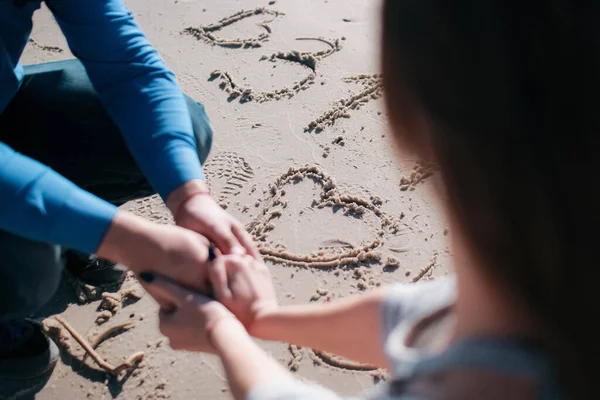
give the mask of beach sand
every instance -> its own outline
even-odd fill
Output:
[[[209,183],[219,201],[253,233],[272,273],[281,304],[295,304],[327,301],[395,282],[410,282],[444,276],[450,268],[447,224],[431,186],[436,169],[406,157],[397,162],[383,105],[378,60],[378,2],[363,0],[244,1],[238,0],[127,0],[139,24],[176,75],[184,91],[205,105],[215,131],[214,146],[205,168]],[[37,317],[47,319],[47,326],[59,326],[51,317],[58,314],[89,340],[117,325],[133,322],[98,345],[97,352],[115,366],[136,352],[145,352],[142,363],[120,380],[102,372],[77,343],[64,329],[51,331],[62,337],[62,359],[35,399],[225,399],[231,397],[218,359],[213,356],[172,351],[157,329],[156,303],[144,292],[131,276],[120,289],[104,292],[101,288],[79,287],[65,279],[57,295]],[[322,353],[282,343],[261,343],[264,348],[301,380],[316,382],[348,396],[362,392],[385,378],[385,372]],[[21,61],[27,64],[71,58],[66,41],[45,6],[36,13],[31,41]],[[157,196],[128,203],[124,208],[158,223],[171,223],[171,216]]]

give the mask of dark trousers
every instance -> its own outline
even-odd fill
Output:
[[[117,127],[104,109],[81,63],[75,60],[25,66],[25,76],[21,89],[0,117],[0,140],[19,152],[45,164],[86,190],[116,205],[120,205],[129,200],[147,196],[154,192],[132,158]],[[57,246],[32,241],[0,230],[0,321],[24,317],[42,307],[51,297],[57,289],[63,267],[62,249]],[[186,96],[192,120],[201,163],[207,158],[212,142],[212,132],[208,124],[203,106]]]

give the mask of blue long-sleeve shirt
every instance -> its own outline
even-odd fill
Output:
[[[83,64],[104,106],[121,131],[129,148],[142,171],[161,196],[165,198],[177,187],[188,180],[204,178],[197,152],[190,115],[182,93],[177,84],[174,76],[147,40],[121,0],[45,0],[65,36],[72,52]],[[91,253],[96,251],[116,212],[115,207],[76,186],[49,168],[13,150],[0,141],[0,229],[35,240],[53,243]],[[23,1],[0,0],[0,114],[4,111],[19,89],[24,73],[18,61],[27,42],[32,28],[32,14],[40,7],[40,1]]]

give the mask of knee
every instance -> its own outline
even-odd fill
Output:
[[[0,319],[7,319],[24,317],[34,312],[46,304],[54,294],[60,282],[63,265],[61,250],[59,246],[36,242],[0,231],[0,284],[2,288],[0,292]]]
[[[190,98],[189,96],[185,95],[187,105],[190,113],[194,134],[195,135],[199,158],[203,165],[208,156],[212,145],[213,137],[213,130],[210,121],[203,105]]]

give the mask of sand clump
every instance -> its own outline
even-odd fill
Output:
[[[423,162],[417,162],[409,176],[402,177],[400,181],[400,191],[414,190],[417,185],[423,182],[428,178],[432,176],[439,168],[436,164]]]
[[[94,286],[71,278],[68,279],[74,287],[76,299],[79,304],[84,304],[90,301],[96,300],[100,296],[103,291],[101,287]]]
[[[136,302],[144,296],[144,292],[140,289],[136,288],[128,288],[115,293],[102,293],[102,300],[98,308],[98,311],[96,319],[96,323],[99,325],[103,324],[108,321],[111,317],[115,315],[122,309],[125,304]]]
[[[422,280],[429,280],[433,279],[433,272],[436,266],[437,266],[437,261],[438,253],[439,252],[435,251],[431,259],[429,264],[422,268],[421,269],[417,275],[412,279],[413,284]]]
[[[313,294],[309,300],[310,302],[314,302],[320,300],[318,299],[324,298],[326,303],[327,302],[331,301],[333,296],[331,292],[327,289],[322,288],[318,288],[315,293],[316,294]]]
[[[293,344],[289,344],[288,349],[291,355],[292,355],[292,359],[288,362],[288,367],[290,371],[295,372],[299,369],[303,356],[302,348],[298,346]]]

